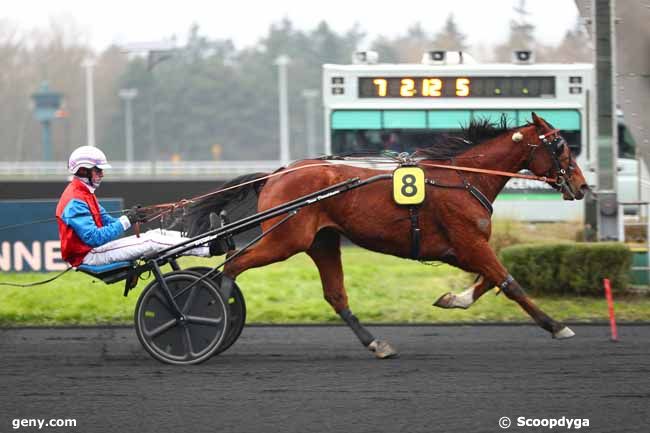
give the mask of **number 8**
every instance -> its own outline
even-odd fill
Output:
[[[402,177],[402,183],[403,185],[401,189],[401,193],[406,197],[412,197],[416,195],[418,191],[416,184],[415,186],[416,181],[416,177],[411,174],[407,174]]]

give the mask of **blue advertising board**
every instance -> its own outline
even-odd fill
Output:
[[[65,269],[68,265],[62,260],[60,253],[60,242],[58,236],[58,227],[55,218],[55,211],[58,200],[0,200],[0,234],[0,272],[13,272],[56,271]],[[101,199],[100,204],[110,213],[120,211],[123,207],[123,199]]]

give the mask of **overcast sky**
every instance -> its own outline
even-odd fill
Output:
[[[90,0],[19,0],[4,2],[0,18],[8,20],[23,31],[47,27],[50,18],[72,21],[96,49],[102,50],[112,43],[126,43],[159,40],[175,34],[183,41],[191,24],[198,23],[202,33],[214,38],[232,39],[238,48],[250,45],[266,34],[271,23],[278,22],[284,17],[288,17],[298,29],[312,30],[320,20],[325,20],[337,32],[348,30],[357,22],[368,35],[370,41],[378,34],[393,36],[405,33],[408,27],[418,20],[429,33],[437,31],[452,11],[462,32],[467,35],[469,44],[483,43],[487,45],[501,42],[506,38],[510,19],[514,17],[513,6],[518,5],[521,0],[393,0],[274,0],[270,1],[230,0],[112,0],[99,2]],[[544,43],[557,43],[568,29],[572,28],[578,15],[574,0],[527,0],[526,7],[530,13],[529,20],[536,26],[536,37]]]

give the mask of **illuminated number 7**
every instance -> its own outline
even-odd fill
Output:
[[[384,79],[379,79],[379,78],[373,80],[373,84],[377,87],[377,95],[380,96],[386,96],[387,92],[387,81]]]

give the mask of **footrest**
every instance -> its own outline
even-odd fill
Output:
[[[76,270],[97,278],[109,284],[126,279],[132,269],[133,269],[134,263],[129,261],[122,261],[103,265],[87,265],[83,264],[77,267]]]

